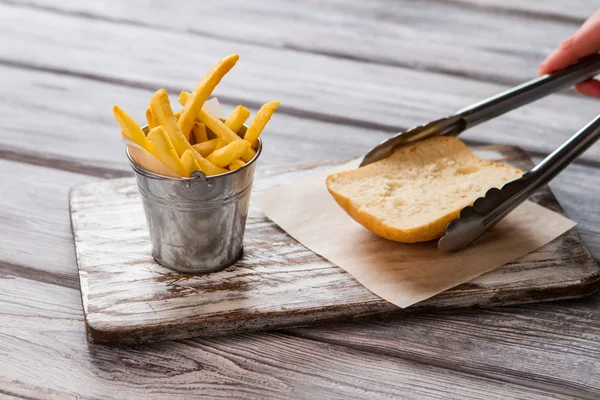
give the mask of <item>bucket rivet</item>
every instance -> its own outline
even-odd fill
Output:
[[[214,186],[214,182],[210,181],[208,181],[206,185],[208,187],[206,188],[212,189]]]
[[[185,186],[186,188],[190,188],[191,187],[190,183],[186,183]]]

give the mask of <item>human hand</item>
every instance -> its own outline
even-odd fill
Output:
[[[600,51],[600,10],[597,10],[577,31],[577,32],[567,39],[552,53],[540,64],[540,75],[542,75],[556,71],[575,63],[580,59],[586,56]],[[574,86],[582,94],[595,97],[600,98],[600,81],[594,79],[590,79]]]

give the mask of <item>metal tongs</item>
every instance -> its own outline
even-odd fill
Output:
[[[600,138],[600,114],[580,130],[530,171],[517,180],[506,183],[501,189],[493,188],[488,190],[484,196],[476,199],[473,204],[462,209],[458,217],[447,225],[444,236],[438,241],[438,248],[442,251],[458,251],[468,246],[524,201],[537,189],[551,180]],[[392,154],[396,147],[435,136],[457,136],[467,129],[560,90],[592,77],[600,72],[600,54],[596,54],[583,59],[578,63],[565,69],[530,81],[459,111],[455,114],[405,131],[383,142],[367,153],[360,166],[364,166],[387,157]]]

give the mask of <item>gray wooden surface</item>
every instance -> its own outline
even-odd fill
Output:
[[[358,156],[392,132],[440,116],[534,76],[542,57],[576,28],[598,5],[596,1],[435,0],[218,1],[158,1],[0,0],[0,263],[0,396],[28,398],[286,398],[599,398],[600,392],[600,294],[575,301],[395,318],[383,322],[346,324],[225,338],[184,340],[125,348],[86,344],[66,195],[73,184],[130,175],[109,108],[115,103],[142,114],[152,89],[163,86],[171,91],[193,87],[199,75],[220,57],[234,51],[241,54],[240,63],[216,93],[230,108],[241,102],[254,107],[274,97],[282,101],[281,111],[270,127],[262,162],[286,171],[286,164],[331,162]],[[519,145],[539,159],[598,113],[600,105],[569,90],[480,126],[463,136],[472,142]],[[600,259],[600,148],[598,144],[550,185],[567,213],[579,223],[578,230],[596,259]]]

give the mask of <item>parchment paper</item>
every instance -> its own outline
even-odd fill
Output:
[[[556,213],[531,202],[522,204],[472,246],[458,253],[443,253],[438,250],[436,241],[417,244],[406,244],[389,241],[375,236],[348,216],[328,193],[325,183],[326,178],[330,173],[356,168],[360,162],[356,160],[330,171],[316,174],[284,186],[269,190],[255,197],[254,202],[267,216],[306,247],[344,269],[374,294],[400,307],[404,308],[433,296],[443,291],[472,279],[538,249],[574,226],[574,222]]]

